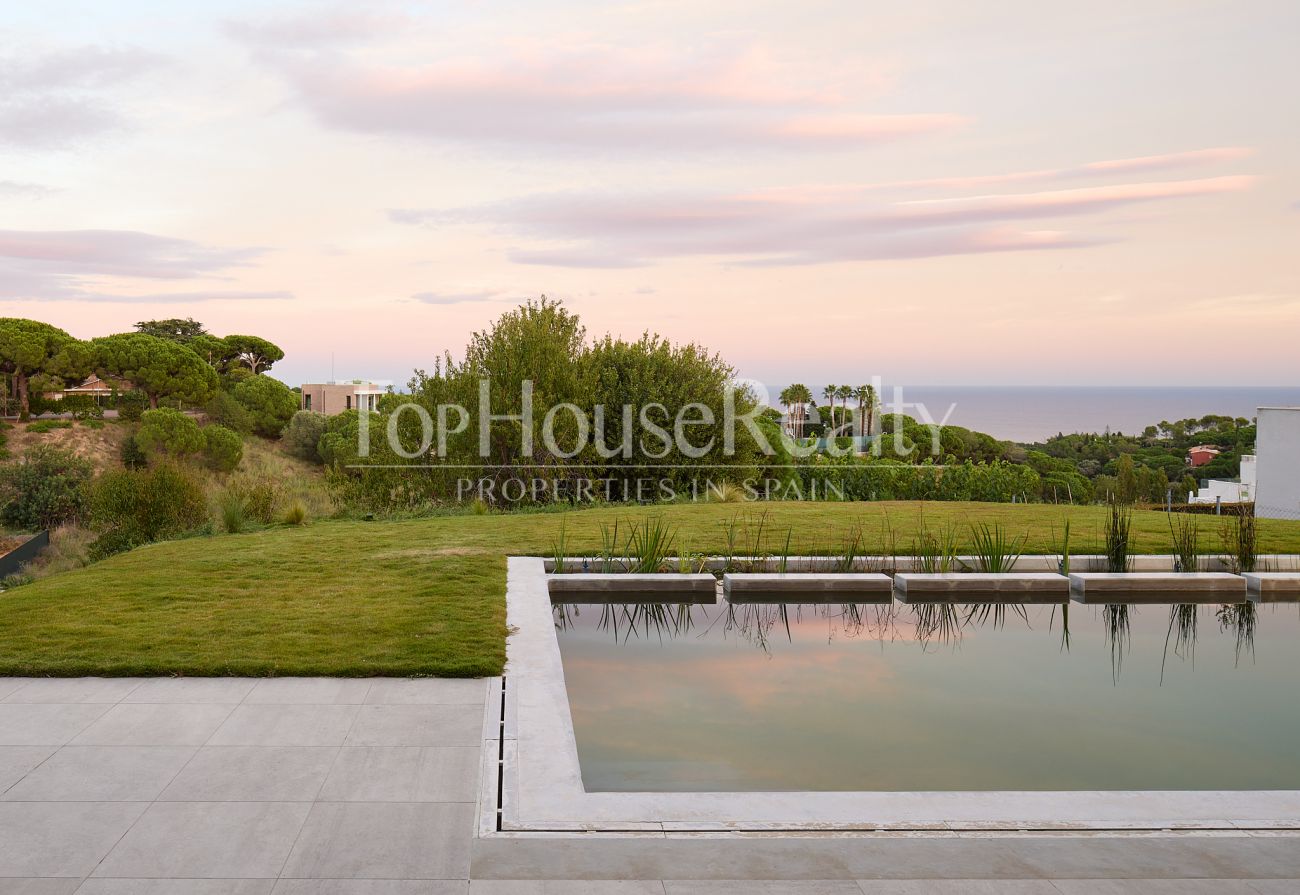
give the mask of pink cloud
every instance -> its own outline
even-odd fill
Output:
[[[1138,183],[1025,193],[880,203],[850,193],[820,194],[815,202],[801,203],[744,196],[708,195],[642,196],[575,194],[536,196],[483,207],[450,211],[397,210],[389,213],[394,221],[431,227],[485,224],[544,243],[510,250],[509,258],[517,263],[570,267],[631,267],[673,257],[716,256],[742,264],[767,266],[1085,247],[1111,240],[1045,226],[1016,226],[1015,221],[1039,222],[1067,216],[1092,215],[1129,205],[1247,190],[1255,179],[1246,175],[1182,181]]]
[[[600,45],[516,48],[499,60],[445,58],[432,63],[385,67],[339,52],[278,52],[257,44],[255,57],[279,73],[292,86],[299,100],[323,125],[344,130],[442,141],[544,146],[671,150],[837,147],[861,147],[923,134],[949,131],[967,120],[956,114],[862,114],[833,89],[796,87],[764,53],[753,51],[688,55],[656,49]]]
[[[108,91],[117,85],[157,68],[164,61],[160,55],[136,49],[112,49],[90,46],[44,52],[30,51],[0,58],[0,145],[26,149],[58,148],[123,127],[127,123],[108,97]]]
[[[189,241],[133,231],[92,230],[70,231],[34,231],[0,230],[0,300],[82,300],[172,303],[188,301],[278,299],[289,297],[286,292],[247,292],[227,290],[128,294],[103,289],[106,281],[110,286],[121,280],[150,280],[185,281],[221,275],[230,268],[247,265],[265,250],[257,248],[213,248]]]

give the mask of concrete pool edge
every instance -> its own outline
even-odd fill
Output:
[[[507,620],[512,632],[508,641],[504,721],[490,745],[506,757],[500,768],[500,833],[615,832],[630,834],[725,833],[956,833],[1040,831],[1300,831],[1300,791],[1155,792],[1135,791],[1085,792],[963,792],[587,793],[584,789],[543,562],[540,558],[516,557],[508,561]],[[498,828],[494,801],[492,827]]]

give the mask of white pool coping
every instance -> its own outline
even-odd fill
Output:
[[[508,561],[507,602],[508,642],[503,704],[489,705],[485,725],[484,793],[481,800],[480,835],[505,832],[569,833],[606,831],[638,835],[737,832],[778,833],[959,833],[982,831],[1225,831],[1300,830],[1300,791],[850,792],[588,792],[584,789],[543,559],[516,556]]]

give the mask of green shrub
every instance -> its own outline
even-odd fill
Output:
[[[223,528],[227,533],[236,534],[243,531],[247,523],[247,505],[244,495],[237,490],[228,488],[219,498],[218,507]]]
[[[208,522],[208,509],[202,485],[190,470],[173,463],[164,462],[145,470],[110,471],[102,474],[91,486],[90,508],[92,521],[105,532],[91,547],[92,556],[98,558],[156,540],[196,530]]]
[[[120,394],[117,398],[116,405],[119,419],[130,422],[137,422],[141,419],[143,411],[148,407],[147,398],[140,392],[133,391]]]
[[[82,394],[70,394],[64,396],[60,402],[60,411],[70,413],[74,420],[98,419],[103,417],[104,411],[93,396]]]
[[[275,511],[282,498],[282,490],[278,483],[270,479],[260,478],[247,478],[231,483],[227,489],[228,493],[237,494],[242,499],[247,517],[251,520],[268,525],[275,520]]]
[[[303,410],[294,414],[282,433],[282,442],[289,453],[298,458],[318,463],[324,462],[319,450],[320,439],[325,433],[329,419],[322,413]]]
[[[103,429],[105,424],[103,419],[95,418],[82,420],[82,425],[87,428],[94,430],[99,430]]]
[[[229,392],[223,390],[217,392],[205,406],[204,411],[209,421],[241,434],[247,434],[253,431],[253,421],[252,416],[246,408]]]
[[[17,528],[29,530],[49,528],[80,516],[85,509],[87,485],[92,477],[92,464],[71,451],[53,446],[41,445],[28,449],[20,460],[0,468],[0,520]]]
[[[73,427],[73,423],[68,420],[39,420],[28,425],[27,430],[30,433],[42,434],[57,429],[69,429]]]
[[[168,407],[143,412],[140,429],[135,436],[138,447],[148,455],[160,454],[176,458],[188,457],[205,449],[206,442],[202,431],[194,420],[180,411]]]
[[[241,381],[233,388],[233,396],[251,415],[252,431],[267,438],[277,438],[298,409],[298,399],[286,385],[266,375],[254,375]]]
[[[148,465],[148,456],[140,447],[134,432],[123,441],[120,451],[120,458],[124,467],[128,469],[142,469]]]
[[[243,455],[243,442],[239,434],[221,425],[209,425],[202,430],[206,442],[204,451],[208,464],[216,470],[226,472],[234,470],[239,464]]]
[[[305,524],[308,515],[305,505],[299,500],[295,500],[285,511],[281,519],[282,522],[287,525],[298,526]]]

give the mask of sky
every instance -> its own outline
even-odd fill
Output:
[[[1300,4],[1174,0],[1044,4],[1031,2],[792,2],[316,3],[46,0],[0,7],[0,315],[40,318],[83,338],[129,330],[138,319],[194,316],[215,333],[261,334],[287,351],[275,373],[290,383],[359,377],[400,383],[522,300],[546,293],[581,315],[591,335],[656,333],[716,350],[744,376],[766,381],[934,384],[1293,385],[1300,379],[1300,73],[1293,56]]]

